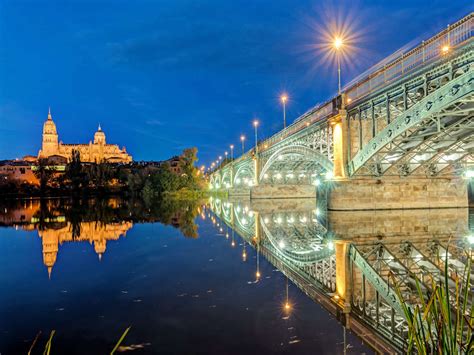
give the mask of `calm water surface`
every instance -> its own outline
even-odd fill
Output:
[[[273,354],[332,354],[345,352],[350,354],[373,353],[357,338],[348,332],[326,311],[287,280],[284,275],[261,256],[238,235],[221,223],[204,203],[163,202],[149,205],[139,202],[113,200],[80,202],[50,200],[42,203],[32,201],[0,204],[0,223],[0,354],[25,354],[41,331],[32,354],[42,354],[51,331],[56,330],[52,343],[52,354],[108,354],[127,327],[131,329],[119,350],[142,354],[164,353],[169,354]],[[256,282],[257,259],[261,278]],[[288,296],[290,311],[283,309]]]

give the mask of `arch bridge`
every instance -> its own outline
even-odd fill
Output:
[[[450,204],[467,205],[466,183],[459,184],[463,176],[474,176],[474,43],[472,39],[474,17],[472,13],[446,29],[385,64],[374,67],[346,86],[338,96],[309,110],[290,125],[236,159],[222,166],[210,174],[210,188],[214,190],[227,190],[231,194],[246,194],[253,198],[284,197],[314,197],[318,186],[329,181],[336,181],[332,207],[338,209],[365,196],[366,200],[359,208],[406,208],[400,196],[417,196],[416,207],[446,207]]]

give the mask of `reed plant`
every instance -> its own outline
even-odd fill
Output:
[[[396,285],[396,292],[401,303],[408,327],[407,353],[430,354],[474,354],[474,309],[472,300],[471,277],[472,252],[466,255],[466,262],[464,270],[461,275],[457,274],[450,274],[449,265],[449,254],[447,250],[443,258],[444,266],[444,272],[441,278],[435,278],[432,274],[428,283],[430,290],[428,294],[422,292],[420,281],[416,278],[416,302],[410,302],[402,296],[400,288]],[[454,288],[450,289],[449,284]]]

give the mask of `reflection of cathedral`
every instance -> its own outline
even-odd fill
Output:
[[[109,162],[131,162],[132,158],[126,151],[124,146],[121,150],[118,145],[110,144],[106,144],[105,134],[101,129],[100,125],[94,136],[94,142],[89,142],[89,144],[63,144],[62,142],[58,142],[58,136],[55,124],[52,119],[51,113],[49,111],[48,117],[43,127],[42,147],[38,154],[38,158],[61,157],[69,160],[72,155],[72,151],[76,150],[80,152],[81,161],[86,162],[100,162],[104,161]]]
[[[90,222],[80,222],[80,236],[73,238],[72,224],[68,222],[66,226],[59,229],[53,229],[39,230],[38,233],[42,239],[43,257],[43,261],[48,270],[49,276],[56,261],[59,246],[65,242],[77,242],[86,241],[94,245],[94,249],[100,259],[105,251],[107,241],[114,240],[118,240],[121,236],[125,236],[128,230],[132,228],[133,223],[124,221],[117,223],[102,224],[102,223],[95,221]]]

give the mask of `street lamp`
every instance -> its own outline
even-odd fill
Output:
[[[245,151],[244,146],[244,142],[246,138],[244,135],[241,135],[240,138],[242,146],[242,155],[243,155]]]
[[[230,148],[231,160],[233,160],[233,153],[234,145],[232,144],[231,143]]]
[[[282,94],[280,98],[281,101],[283,106],[283,118],[284,128],[286,128],[286,102],[288,101],[288,97],[287,94]]]
[[[258,151],[258,144],[257,133],[257,129],[259,122],[259,121],[255,119],[253,122],[253,125],[255,129],[255,152],[257,155]]]
[[[225,161],[227,161],[228,152],[226,150],[224,154],[225,154]]]
[[[336,57],[338,69],[338,94],[342,93],[341,92],[341,70],[340,55],[340,51],[344,43],[342,38],[337,36],[334,38],[333,45],[334,50],[335,48],[336,53]]]

